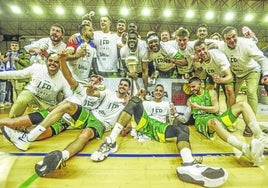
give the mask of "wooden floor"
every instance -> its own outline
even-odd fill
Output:
[[[0,137],[0,156],[0,188],[19,188],[17,187],[44,188],[56,187],[59,188],[77,187],[110,188],[164,188],[200,187],[196,185],[182,182],[177,178],[176,169],[182,162],[177,150],[173,141],[166,143],[160,143],[153,141],[139,142],[129,135],[118,139],[119,151],[104,161],[98,163],[92,162],[89,157],[91,153],[97,149],[102,140],[93,140],[76,156],[67,161],[66,167],[58,170],[49,177],[41,178],[36,175],[34,169],[34,165],[39,161],[49,152],[55,150],[62,150],[71,141],[75,138],[79,131],[75,130],[69,130],[59,135],[42,141],[34,142],[28,152],[21,152],[1,136]],[[232,187],[243,187],[261,188],[268,187],[268,159],[267,152],[265,153],[266,157],[265,164],[260,167],[252,167],[252,164],[244,157],[240,157],[236,156],[237,152],[231,147],[217,138],[213,142],[207,139],[196,132],[193,126],[190,125],[192,150],[195,157],[198,158],[203,157],[203,164],[223,167],[228,171],[229,177],[227,182],[222,186],[223,188]],[[234,134],[238,135],[240,139],[250,142],[250,138],[245,138],[241,136],[245,124],[240,117],[237,124],[238,129]],[[267,114],[257,114],[258,121],[268,122]],[[8,114],[3,110],[0,117],[4,117]]]

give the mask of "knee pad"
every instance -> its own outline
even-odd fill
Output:
[[[129,114],[134,114],[134,112],[137,106],[139,106],[139,103],[140,105],[142,101],[139,97],[133,96],[135,97],[132,97],[130,101],[129,101],[127,105],[124,109],[124,111],[128,113]]]
[[[32,124],[38,124],[45,119],[45,118],[49,113],[50,112],[46,109],[47,110],[42,110],[28,114],[30,121],[31,119]]]
[[[177,143],[179,141],[185,141],[189,142],[189,128],[185,125],[180,125],[176,127],[178,131],[177,139]]]

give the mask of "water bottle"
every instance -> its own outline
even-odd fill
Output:
[[[245,38],[249,38],[250,39],[256,43],[258,42],[258,40],[254,33],[253,32],[249,27],[245,26],[242,27],[242,32],[245,37]]]

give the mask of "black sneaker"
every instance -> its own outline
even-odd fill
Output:
[[[44,158],[43,161],[38,162],[35,166],[35,171],[38,175],[38,176],[42,177],[49,173],[53,172],[54,171],[59,168],[61,168],[61,166],[65,166],[65,164],[62,158],[62,152],[58,150],[48,153]]]

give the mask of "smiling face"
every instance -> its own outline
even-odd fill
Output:
[[[170,40],[170,35],[168,31],[164,31],[162,32],[160,38],[161,36],[161,41],[166,42]]]
[[[188,84],[188,85],[190,89],[191,94],[200,94],[201,92],[201,82],[199,81],[194,81]]]
[[[236,47],[237,43],[237,32],[235,30],[231,30],[231,31],[223,35],[224,41],[230,49],[234,49]]]
[[[130,89],[130,81],[126,81],[125,79],[121,79],[121,80],[118,86],[118,93],[122,95],[126,95]]]
[[[204,62],[209,60],[210,58],[210,54],[209,54],[207,46],[206,47],[205,43],[201,43],[200,45],[197,45],[194,47],[195,53],[199,59],[200,59]]]
[[[108,18],[110,17],[104,16],[100,18],[100,27],[103,32],[109,32],[110,30],[111,24],[112,24],[110,19]]]
[[[59,58],[55,52],[55,54],[51,54],[50,57],[49,55],[46,63],[49,74],[49,75],[53,76],[54,75],[59,71],[60,67]]]
[[[118,22],[116,28],[118,33],[121,34],[126,31],[126,24],[122,22]]]
[[[62,40],[64,35],[62,30],[61,28],[56,26],[52,26],[50,30],[50,38],[53,42],[57,43],[61,41]]]
[[[129,33],[128,36],[128,40],[127,44],[129,48],[131,51],[135,51],[137,47],[138,42],[138,38],[137,34],[133,33]]]
[[[196,34],[198,38],[199,39],[203,40],[204,39],[208,36],[208,32],[206,27],[200,27],[197,29],[197,33]]]
[[[153,92],[154,100],[154,101],[158,102],[162,101],[162,100],[164,96],[164,87],[161,85],[157,85],[154,90]]]

